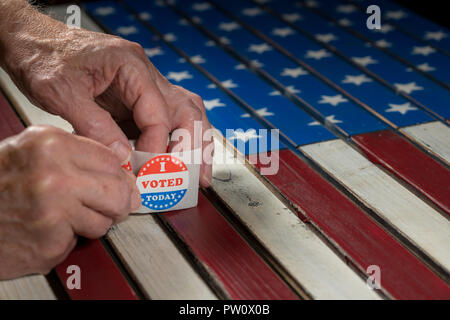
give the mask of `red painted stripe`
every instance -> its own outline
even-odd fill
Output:
[[[450,171],[420,150],[404,138],[390,130],[386,130],[376,132],[358,135],[352,138],[361,148],[373,163],[380,164],[398,177],[410,184],[426,196],[438,206],[450,215]]]
[[[94,240],[82,239],[64,262],[57,266],[55,269],[65,288],[71,299],[76,300],[138,300],[137,296],[120,272],[107,252],[99,240]],[[67,286],[67,279],[73,273],[67,273],[67,268],[72,265],[77,265],[81,271],[81,289],[69,289]]]
[[[110,256],[103,247],[99,240],[85,240],[81,245],[79,244],[63,263],[56,267],[56,271],[64,286],[69,275],[65,272],[68,265],[78,265],[81,269],[81,290],[69,290],[66,288],[70,298],[75,299],[137,299],[136,295],[120,272]],[[25,128],[9,104],[4,96],[0,92],[0,141],[12,135],[18,134]]]
[[[206,198],[203,194],[199,193],[199,202],[197,207],[179,211],[175,211],[165,214],[167,220],[200,261],[209,271],[213,272],[216,278],[221,282],[222,286],[232,299],[299,299],[293,292],[234,229]]]
[[[280,169],[276,175],[266,176],[279,191],[296,206],[309,221],[323,231],[324,234],[341,248],[354,264],[365,270],[371,265],[378,265],[381,269],[381,286],[395,298],[400,299],[450,299],[450,287],[372,220],[358,207],[311,168],[290,150],[281,150],[279,155]]]

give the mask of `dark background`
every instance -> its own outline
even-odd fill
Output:
[[[394,0],[394,1],[425,17],[449,28],[450,22],[448,15],[450,15],[450,3],[446,0]],[[35,2],[45,5],[49,4],[53,4],[69,2],[83,2],[83,1],[51,0],[36,0]],[[376,2],[383,2],[380,0]],[[447,6],[444,4],[449,4]]]

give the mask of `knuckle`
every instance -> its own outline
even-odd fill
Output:
[[[189,107],[188,106],[190,120],[200,120],[203,118],[203,114],[201,110],[198,106],[194,104],[190,104]]]

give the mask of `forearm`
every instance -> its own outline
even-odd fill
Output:
[[[38,11],[25,0],[0,0],[0,66],[8,72],[10,76],[19,88],[25,93],[29,91],[24,80],[27,74],[35,72],[36,69],[43,70],[48,69],[52,67],[53,59],[41,59],[43,52],[47,52],[50,57],[52,53],[63,49],[64,41],[58,41],[67,38],[68,28],[63,24]]]
[[[46,45],[45,41],[60,37],[64,25],[41,13],[30,5],[24,0],[0,0],[0,66],[7,70],[14,77],[20,72],[21,64],[30,59],[32,59],[36,52]]]

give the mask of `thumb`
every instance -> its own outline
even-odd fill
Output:
[[[86,98],[85,100],[81,101],[78,108],[65,116],[65,119],[71,123],[77,134],[84,136],[99,142],[111,149],[122,163],[128,163],[131,153],[131,146],[126,136],[113,119],[110,114],[93,101]]]

